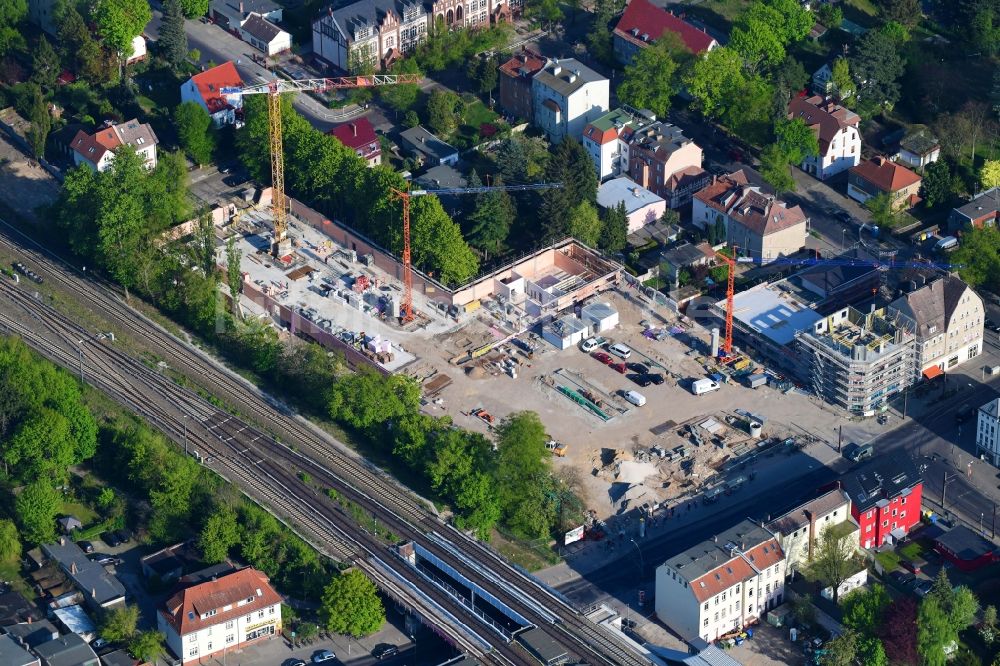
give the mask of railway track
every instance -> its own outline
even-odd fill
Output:
[[[370,560],[385,551],[385,544],[361,529],[329,497],[306,489],[293,470],[301,470],[361,506],[397,535],[415,540],[543,629],[550,637],[593,664],[644,666],[650,662],[616,640],[547,588],[509,564],[489,548],[459,532],[448,530],[449,549],[425,538],[428,533],[447,529],[421,502],[378,469],[330,441],[326,434],[280,411],[255,387],[180,341],[113,296],[115,292],[73,274],[40,250],[24,251],[0,233],[0,245],[35,263],[45,276],[84,296],[89,304],[129,334],[152,341],[171,366],[206,383],[204,387],[215,392],[285,440],[296,444],[295,448],[211,405],[200,397],[107,344],[93,341],[94,335],[9,282],[0,280],[0,292],[49,333],[45,341],[36,340],[35,327],[2,318],[4,328],[21,336],[44,355],[72,370],[78,359],[73,350],[82,341],[92,341],[86,347],[87,380],[179,442],[183,434],[213,461],[211,467],[265,503],[284,520],[311,534],[310,542],[335,559],[367,563],[366,569],[373,570]],[[495,640],[495,656],[501,663],[523,663],[526,654]],[[453,599],[438,592],[434,602],[465,619],[475,618]],[[204,426],[219,417],[227,419],[237,430],[225,429],[220,439],[218,429]],[[396,568],[396,573],[412,577],[412,571]],[[157,402],[141,399],[151,393],[159,398]],[[379,562],[390,566],[392,556]],[[425,594],[434,586],[422,585]]]

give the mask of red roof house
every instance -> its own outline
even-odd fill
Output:
[[[207,111],[216,125],[231,124],[236,123],[236,111],[242,108],[242,96],[222,94],[223,88],[242,88],[244,84],[232,61],[229,61],[193,76],[181,86],[181,102],[195,102]]]
[[[922,180],[920,175],[901,165],[882,157],[877,157],[850,168],[848,180],[848,195],[863,204],[869,198],[883,194],[888,195],[894,208],[911,208],[921,200],[918,194]]]
[[[616,56],[623,63],[628,64],[638,50],[660,39],[665,32],[673,32],[692,53],[699,54],[708,51],[718,46],[718,42],[709,34],[668,11],[653,4],[648,0],[631,0],[614,31],[614,40]]]
[[[360,118],[331,129],[328,133],[336,138],[345,146],[355,151],[357,155],[366,161],[369,166],[375,166],[381,163],[381,146],[371,122],[366,118]]]

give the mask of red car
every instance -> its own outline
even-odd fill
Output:
[[[614,360],[609,354],[602,352],[593,352],[592,357],[601,362],[607,365],[612,364]]]
[[[627,370],[626,363],[622,362],[614,363],[610,365],[611,368],[621,374],[625,374]]]

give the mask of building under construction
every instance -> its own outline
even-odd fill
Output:
[[[847,307],[815,322],[795,336],[813,391],[827,401],[860,416],[870,416],[886,408],[891,397],[903,391],[914,381],[916,356],[916,327],[913,320],[899,312],[889,315],[882,309],[862,312],[852,307]]]

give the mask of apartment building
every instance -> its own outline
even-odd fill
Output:
[[[574,59],[551,60],[533,76],[532,82],[533,110],[534,124],[543,131],[551,142],[559,143],[566,137],[580,138],[586,125],[608,111],[609,105],[609,80]]]
[[[637,52],[648,47],[669,33],[676,37],[688,50],[697,55],[704,53],[718,46],[718,42],[704,30],[693,25],[669,11],[652,3],[648,0],[632,0],[627,6],[614,31],[614,48],[616,58],[623,64],[629,64]]]
[[[165,634],[167,647],[184,663],[199,662],[214,657],[221,657],[226,653],[281,634],[281,597],[270,585],[266,574],[252,568],[244,568],[178,590],[165,603],[157,615],[158,629]]]
[[[744,520],[733,527],[667,560],[656,569],[655,608],[658,618],[687,640],[700,639],[710,641],[743,628],[783,602],[786,559],[780,544],[773,533],[750,520]]]
[[[994,399],[981,406],[977,411],[976,452],[976,456],[982,456],[994,466],[1000,466],[1000,399]]]
[[[851,500],[841,488],[834,488],[800,505],[769,522],[766,527],[775,535],[785,555],[787,568],[791,571],[796,570],[801,571],[813,558],[823,533],[827,529],[851,520]]]
[[[859,416],[872,416],[887,406],[889,399],[914,383],[916,358],[916,323],[900,311],[873,310],[865,313],[850,306],[815,321],[809,328],[795,334],[802,351],[805,375],[809,380],[815,393],[830,403]]]
[[[810,97],[794,97],[789,101],[788,112],[788,119],[800,118],[816,132],[819,145],[819,156],[804,159],[802,169],[822,180],[858,165],[861,157],[861,137],[858,127],[861,117],[830,99],[818,95]]]
[[[522,46],[521,50],[504,63],[499,66],[499,105],[516,119],[523,119],[529,122],[533,121],[534,116],[532,86],[532,80],[535,74],[545,66],[547,59],[539,53]]]
[[[140,156],[148,169],[156,168],[157,158],[156,147],[159,142],[150,124],[139,122],[136,118],[123,123],[106,125],[90,135],[80,129],[70,144],[75,165],[83,164],[96,171],[102,172],[109,168],[116,150],[123,146],[129,146]]]
[[[641,111],[623,106],[599,117],[587,125],[583,131],[582,144],[594,161],[599,181],[617,177],[629,170],[629,142],[635,131],[641,131],[655,122],[656,116],[647,111]]]
[[[742,171],[720,177],[711,177],[709,184],[693,195],[692,222],[702,229],[721,221],[725,224],[727,244],[740,248],[741,252],[753,257],[767,259],[792,254],[803,247],[808,233],[808,219],[799,206],[790,206],[772,195],[764,194],[759,188],[750,185]]]
[[[632,132],[628,139],[628,176],[639,185],[664,199],[670,209],[678,208],[690,202],[693,194],[711,182],[711,176],[702,167],[703,152],[698,145],[684,135],[681,129],[669,123],[660,121]]]
[[[905,455],[878,456],[877,458],[849,472],[841,481],[842,487],[850,499],[852,516],[859,527],[859,546],[866,549],[879,547],[884,544],[893,544],[905,538],[911,529],[920,522],[922,493],[922,478],[919,470],[912,459]]]
[[[918,362],[914,364],[915,380],[919,380],[921,375],[932,378],[978,356],[983,348],[984,322],[985,314],[983,301],[969,286],[956,276],[948,275],[934,279],[913,291],[903,295],[888,305],[889,312],[898,312],[913,320],[916,325],[916,346]]]

